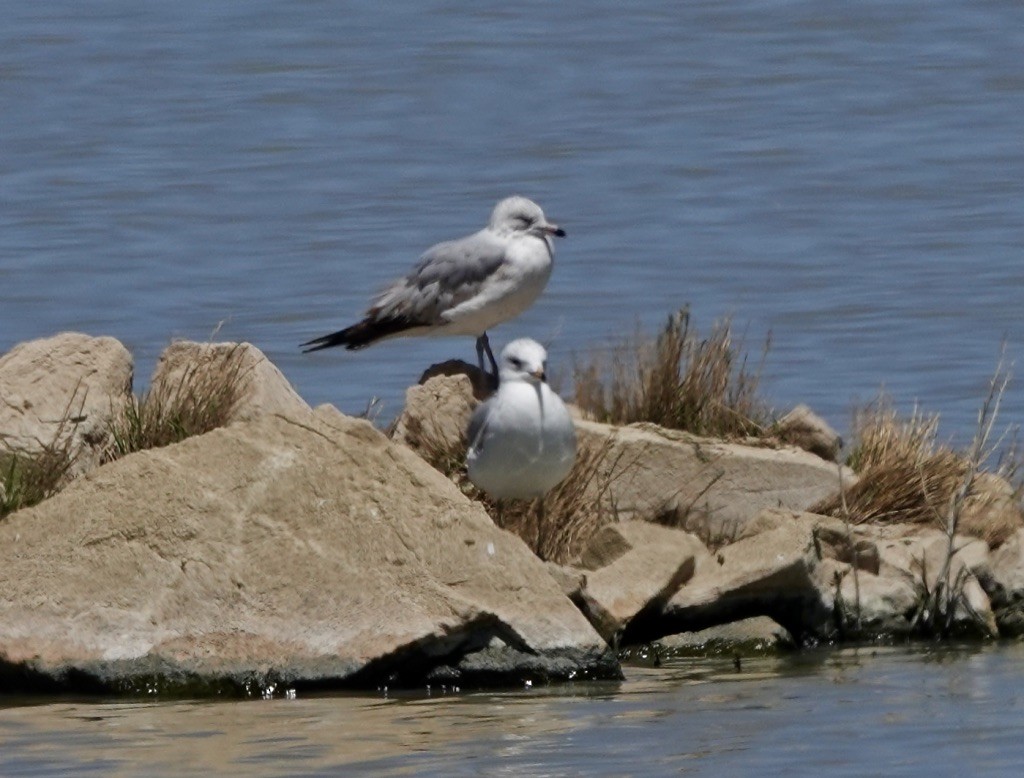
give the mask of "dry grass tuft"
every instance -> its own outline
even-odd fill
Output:
[[[847,463],[859,474],[859,481],[845,492],[847,517],[852,524],[872,522],[932,523],[949,503],[967,471],[967,461],[950,447],[937,441],[938,415],[926,415],[915,408],[909,419],[901,419],[887,398],[882,398],[856,414],[853,433],[856,443]],[[836,496],[811,509],[826,515],[844,517],[840,496]]]
[[[709,337],[702,340],[692,326],[689,310],[683,309],[670,317],[660,334],[652,341],[638,333],[633,342],[613,350],[610,361],[596,357],[574,369],[575,404],[598,421],[620,425],[644,421],[701,435],[732,438],[769,436],[773,425],[769,409],[757,396],[760,372],[770,344],[766,343],[760,366],[752,371],[734,343],[729,320],[716,324]]]
[[[813,507],[812,511],[847,519],[852,524],[870,523],[945,524],[950,505],[959,500],[958,523],[963,532],[981,538],[994,547],[1003,543],[1020,525],[1020,488],[1011,485],[1019,480],[1021,456],[1013,440],[997,442],[1002,453],[997,458],[990,448],[979,462],[976,452],[961,452],[937,440],[939,415],[927,415],[915,408],[908,418],[901,418],[885,396],[856,413],[854,421],[855,445],[847,463],[858,473],[859,481],[845,492],[846,508],[838,495]],[[980,469],[988,461],[995,462],[991,472]]]
[[[186,368],[176,382],[158,384],[141,396],[134,396],[111,424],[112,448],[105,460],[110,461],[133,452],[170,445],[195,435],[200,435],[229,423],[250,379],[251,369],[245,365],[245,351],[241,345],[235,345],[218,358],[209,362],[197,362]]]

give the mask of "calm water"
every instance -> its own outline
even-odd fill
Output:
[[[663,2],[521,2],[246,2],[0,2],[0,348],[67,328],[120,337],[135,353],[143,386],[159,353],[172,337],[246,339],[264,348],[309,401],[358,412],[374,394],[385,399],[385,418],[397,413],[405,389],[429,363],[454,356],[474,358],[470,339],[385,344],[366,352],[299,355],[296,343],[351,322],[384,283],[407,268],[429,244],[480,228],[496,199],[514,191],[532,196],[568,230],[548,292],[529,313],[493,333],[497,344],[524,334],[551,341],[552,366],[568,388],[571,360],[690,303],[702,328],[730,314],[756,355],[769,331],[773,338],[763,390],[778,409],[807,401],[842,431],[848,429],[851,409],[885,387],[905,407],[915,400],[943,417],[947,435],[968,432],[1004,336],[1012,359],[1021,356],[1020,290],[1024,281],[1024,4],[1011,0]],[[1024,408],[1024,383],[1012,388],[1004,419],[1019,422]]]
[[[627,681],[516,692],[387,697],[316,697],[274,701],[175,703],[65,701],[0,709],[0,773],[6,776],[67,774],[146,775],[512,775],[516,776],[737,775],[1018,775],[1024,764],[1024,692],[1019,681],[1024,661],[1024,645],[981,649],[849,650],[805,654],[785,659],[747,660],[739,674],[728,660],[678,660],[658,670],[627,667]]]
[[[372,395],[385,399],[384,418],[397,413],[404,389],[432,361],[474,355],[470,338],[388,343],[361,353],[298,354],[296,343],[351,322],[375,291],[433,243],[479,228],[497,199],[515,191],[533,197],[568,230],[548,292],[529,313],[491,333],[497,344],[525,334],[551,342],[552,368],[567,378],[571,360],[690,303],[702,328],[730,314],[755,354],[769,331],[774,338],[763,389],[779,409],[806,401],[845,431],[852,407],[885,387],[905,408],[915,400],[944,417],[943,434],[967,435],[1003,338],[1011,359],[1021,359],[1024,267],[1024,6],[1017,0],[661,2],[437,2],[19,2],[0,1],[0,349],[66,329],[118,336],[134,351],[143,386],[159,352],[174,337],[250,340],[274,360],[309,401],[360,412]],[[866,661],[847,653],[733,675],[700,663],[659,672],[635,670],[623,686],[403,700],[328,698],[237,704],[51,704],[9,708],[0,713],[0,773],[178,771],[186,760],[215,771],[327,772],[337,765],[367,760],[383,772],[559,774],[814,768],[851,773],[895,763],[904,771],[1002,768],[1020,761],[1021,652],[1008,648],[932,661],[904,652]],[[1024,389],[1017,383],[1006,400],[1004,420],[1021,421]]]

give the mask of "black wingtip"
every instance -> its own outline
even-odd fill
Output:
[[[337,346],[344,346],[349,350],[355,350],[363,348],[387,336],[397,334],[417,326],[405,318],[373,319],[368,318],[342,330],[322,336],[300,344],[303,354]]]

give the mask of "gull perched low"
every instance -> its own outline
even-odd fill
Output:
[[[502,351],[498,391],[474,411],[468,429],[469,447],[467,457],[469,478],[480,489],[497,499],[528,499],[543,496],[566,477],[574,464],[576,453],[576,436],[572,419],[564,403],[546,384],[546,352],[543,346],[528,337],[510,342]]]
[[[363,348],[383,339],[408,335],[475,335],[479,367],[483,370],[483,354],[487,355],[494,375],[499,371],[487,339],[487,329],[520,314],[534,302],[546,286],[552,270],[554,253],[552,238],[566,235],[560,227],[547,221],[541,207],[520,195],[501,200],[495,207],[487,226],[478,232],[460,239],[439,243],[428,250],[409,274],[393,283],[376,297],[362,320],[346,328],[301,344],[306,352],[342,345],[351,350]]]

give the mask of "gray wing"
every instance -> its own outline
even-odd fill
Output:
[[[478,294],[489,279],[493,277],[505,261],[506,244],[487,229],[461,239],[437,244],[427,251],[410,273],[383,291],[376,299],[369,312],[375,318],[405,318],[416,323],[429,324],[442,323],[444,313]]]

